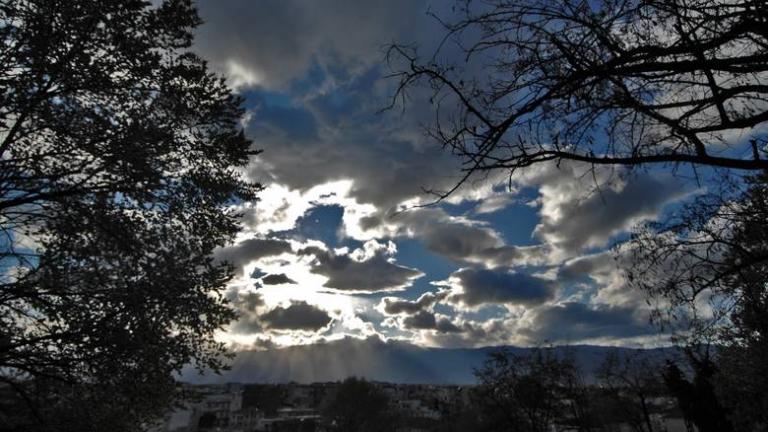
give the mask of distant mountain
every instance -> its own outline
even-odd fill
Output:
[[[232,382],[253,383],[275,383],[294,382],[303,383],[337,381],[353,375],[371,380],[400,383],[445,384],[471,384],[475,382],[473,370],[482,365],[488,353],[503,347],[467,348],[425,348],[402,342],[385,342],[377,338],[359,339],[347,338],[331,342],[262,351],[247,351],[238,353],[233,362],[231,370],[218,375],[208,374],[201,376],[192,371],[185,371],[182,375],[182,381],[200,384]],[[675,350],[671,348],[661,348],[649,350],[582,345],[556,347],[557,351],[571,354],[587,374],[591,375],[609,352],[616,351],[621,355],[627,355],[637,352],[659,360],[674,355]],[[504,347],[515,353],[526,353],[529,348]]]

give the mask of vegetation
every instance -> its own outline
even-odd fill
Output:
[[[765,415],[768,366],[764,360],[768,349],[768,230],[765,223],[768,217],[768,173],[747,177],[743,184],[735,181],[726,184],[718,191],[703,195],[687,206],[669,221],[645,227],[636,234],[632,244],[638,265],[629,273],[633,286],[644,290],[657,300],[657,319],[663,323],[687,322],[689,329],[680,336],[684,344],[691,347],[686,351],[690,366],[696,372],[694,386],[705,384],[714,388],[718,402],[729,414],[730,421],[739,425],[738,430],[759,429],[768,425]],[[674,378],[678,374],[673,369],[670,376]],[[712,409],[701,407],[710,414]]]
[[[0,2],[0,99],[0,266],[0,382],[8,395],[0,404],[0,428],[26,430],[132,430],[166,410],[176,393],[173,377],[185,364],[216,370],[222,366],[223,345],[213,340],[213,333],[235,316],[220,292],[231,276],[231,268],[210,258],[212,250],[229,242],[238,230],[238,218],[230,204],[253,199],[260,186],[245,181],[238,172],[253,153],[240,128],[241,102],[189,49],[192,29],[201,23],[190,0],[168,0],[156,5],[144,0],[4,0]]]
[[[768,69],[768,35],[765,31],[768,9],[763,1],[659,0],[493,0],[485,2],[466,0],[456,2],[461,19],[443,22],[447,33],[441,49],[453,43],[465,52],[465,63],[441,63],[440,51],[422,59],[414,49],[400,45],[391,46],[388,58],[399,85],[396,98],[407,99],[408,91],[421,84],[432,90],[437,119],[427,132],[464,162],[464,176],[456,188],[474,174],[516,170],[547,162],[577,161],[595,165],[632,166],[651,164],[687,164],[747,170],[764,170],[768,167],[760,125],[768,119],[765,101],[768,89],[760,78]],[[434,191],[442,198],[456,190]],[[732,131],[740,131],[740,139],[733,139]]]
[[[374,385],[362,379],[351,377],[341,383],[335,397],[325,410],[325,415],[330,423],[333,431],[343,432],[364,431],[387,431],[394,430],[398,417],[389,405],[388,397]]]
[[[661,222],[639,227],[631,240],[616,249],[626,266],[628,289],[641,289],[655,307],[654,322],[677,330],[676,340],[683,348],[686,360],[670,363],[663,377],[653,377],[651,388],[617,363],[603,372],[609,388],[622,387],[619,408],[632,400],[640,403],[639,411],[626,412],[636,431],[653,429],[642,407],[647,391],[662,381],[675,394],[687,419],[701,430],[757,431],[768,428],[766,337],[768,333],[768,173],[765,125],[768,120],[768,90],[763,81],[768,69],[768,7],[764,1],[507,0],[457,1],[460,19],[445,22],[445,42],[428,57],[420,57],[414,47],[391,45],[388,58],[398,85],[395,101],[408,99],[409,92],[423,86],[431,92],[436,121],[426,130],[437,142],[463,160],[463,176],[448,191],[432,191],[442,200],[474,175],[509,174],[540,164],[579,163],[588,170],[600,166],[618,168],[620,173],[632,172],[629,168],[654,165],[677,172],[685,166],[708,190]],[[524,410],[524,400],[511,390],[527,381],[522,377],[537,376],[537,369],[521,372],[504,363],[503,355],[486,371],[501,383],[511,377],[503,397],[516,397],[515,410]],[[539,397],[543,404],[527,417],[525,428],[538,431],[535,418],[558,416],[547,392]],[[464,63],[443,63],[441,53],[454,45],[465,53]],[[559,367],[546,374],[554,389],[566,389]],[[521,422],[516,414],[507,423]],[[498,412],[516,413],[511,407]]]

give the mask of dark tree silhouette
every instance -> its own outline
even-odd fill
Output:
[[[665,220],[638,227],[630,243],[634,266],[627,270],[630,285],[649,293],[652,298],[663,299],[657,314],[660,320],[683,319],[698,327],[697,336],[714,337],[722,328],[713,324],[723,324],[731,328],[743,327],[745,332],[752,326],[760,327],[761,310],[764,306],[760,298],[765,295],[763,270],[768,263],[768,234],[764,222],[768,216],[768,176],[761,174],[747,178],[723,177],[719,188],[701,195]],[[707,306],[707,313],[700,315],[701,304]]]
[[[388,59],[399,85],[393,104],[421,82],[432,88],[437,120],[428,133],[464,161],[464,176],[457,187],[473,174],[497,170],[515,171],[541,162],[570,160],[603,165],[679,164],[686,163],[747,170],[768,169],[762,125],[768,120],[768,88],[762,78],[768,70],[768,6],[763,0],[597,0],[499,0],[481,1],[458,0],[459,20],[445,22],[446,45],[454,41],[465,53],[466,64],[440,62],[441,50],[424,60],[412,48],[399,45],[390,47]],[[435,192],[445,198],[452,190]]]
[[[727,417],[727,411],[721,404],[717,397],[714,383],[715,377],[718,372],[717,367],[709,357],[698,358],[689,351],[689,362],[692,367],[693,379],[689,380],[678,366],[673,362],[668,363],[664,372],[664,379],[672,395],[677,398],[680,407],[686,420],[695,425],[699,432],[730,432],[735,430]]]
[[[662,376],[658,367],[664,364],[658,359],[651,359],[639,352],[622,356],[617,352],[610,352],[602,362],[596,374],[600,385],[605,391],[610,402],[606,408],[612,411],[618,421],[627,424],[634,432],[654,432],[661,429],[652,422],[652,399],[666,393]]]
[[[731,273],[725,276],[730,281],[732,304],[727,325],[723,326],[718,339],[721,347],[718,353],[717,364],[721,372],[719,385],[721,397],[732,414],[731,420],[738,430],[768,430],[768,351],[768,225],[768,173],[748,179],[749,187],[744,196],[740,210],[749,216],[735,227],[732,239],[733,246],[728,250],[727,257]]]
[[[714,369],[709,379],[716,388],[719,401],[730,413],[731,422],[741,430],[761,429],[768,425],[766,410],[768,406],[768,365],[765,360],[768,350],[768,229],[768,174],[762,173],[745,179],[732,179],[719,190],[701,196],[665,222],[650,224],[635,234],[632,244],[636,264],[628,272],[631,285],[644,290],[657,305],[656,319],[663,324],[684,324],[686,343],[694,346],[711,344],[715,353],[706,359]]]
[[[199,417],[197,428],[205,430],[215,428],[217,421],[217,419],[215,414],[211,412],[207,412]]]
[[[285,401],[287,396],[287,392],[283,386],[262,384],[250,384],[244,386],[242,406],[245,408],[256,408],[264,412],[265,416],[277,416],[277,410],[285,405]]]
[[[553,425],[558,425],[561,429],[586,431],[596,427],[597,421],[592,412],[587,391],[581,372],[571,358],[559,356],[551,349],[537,349],[526,355],[515,355],[505,350],[498,351],[491,353],[483,366],[475,372],[478,383],[474,401],[478,405],[483,424],[480,430],[497,431],[544,432],[552,430]]]
[[[260,186],[245,181],[236,169],[248,163],[250,144],[240,129],[241,101],[189,50],[192,29],[201,23],[190,0],[167,0],[157,5],[141,0],[4,0],[0,2],[0,176],[0,382],[16,396],[0,402],[0,428],[71,430],[133,430],[166,408],[174,393],[173,374],[187,364],[218,370],[221,366],[223,345],[213,340],[213,333],[235,316],[222,297],[222,290],[232,274],[228,265],[211,260],[211,250],[230,241],[238,230],[238,218],[231,204],[253,199]]]
[[[397,417],[389,405],[387,396],[372,384],[363,379],[352,377],[341,382],[334,398],[325,410],[325,414],[331,423],[331,430],[341,432],[372,431],[390,431],[395,429]]]

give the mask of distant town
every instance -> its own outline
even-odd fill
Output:
[[[221,432],[293,431],[367,430],[371,429],[355,429],[354,423],[346,429],[339,426],[339,415],[364,416],[370,419],[377,418],[387,424],[377,424],[377,430],[405,432],[471,430],[481,413],[473,408],[473,386],[400,384],[364,381],[352,378],[352,383],[359,388],[351,390],[352,403],[342,395],[351,381],[305,384],[251,384],[185,385],[185,391],[191,399],[166,415],[162,422],[153,428],[151,432],[179,432],[212,431]],[[647,407],[654,431],[680,432],[696,430],[685,424],[673,398],[665,396],[648,398]],[[623,418],[620,410],[607,414],[608,421],[604,420],[596,430],[621,432],[639,430]],[[574,430],[565,424],[558,425],[554,419],[548,430],[554,432]],[[360,396],[360,386],[368,387],[377,395],[378,399],[369,394]],[[342,403],[347,412],[338,412],[335,408],[337,400]],[[596,400],[600,398],[600,389],[596,387],[593,391]]]

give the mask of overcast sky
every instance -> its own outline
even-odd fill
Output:
[[[256,148],[265,150],[249,167],[248,175],[266,186],[258,203],[244,203],[244,230],[237,243],[216,253],[236,266],[239,274],[226,293],[242,314],[223,337],[245,348],[303,344],[349,336],[392,338],[429,346],[530,345],[545,342],[632,345],[658,342],[656,330],[648,324],[648,310],[641,293],[628,290],[616,265],[622,263],[620,243],[634,224],[657,217],[692,190],[665,173],[637,173],[627,181],[615,172],[601,171],[587,175],[587,167],[571,164],[534,166],[510,179],[503,175],[471,183],[440,205],[397,211],[434,200],[422,189],[450,187],[458,178],[458,162],[423,134],[421,126],[434,116],[428,100],[416,91],[406,108],[380,112],[389,103],[395,82],[388,80],[383,46],[394,41],[418,45],[420,53],[431,54],[443,33],[428,10],[450,20],[450,2],[332,0],[200,0],[200,11],[205,23],[198,32],[195,49],[211,63],[245,99],[248,115],[242,120]],[[444,52],[448,57],[459,51],[448,47]]]

